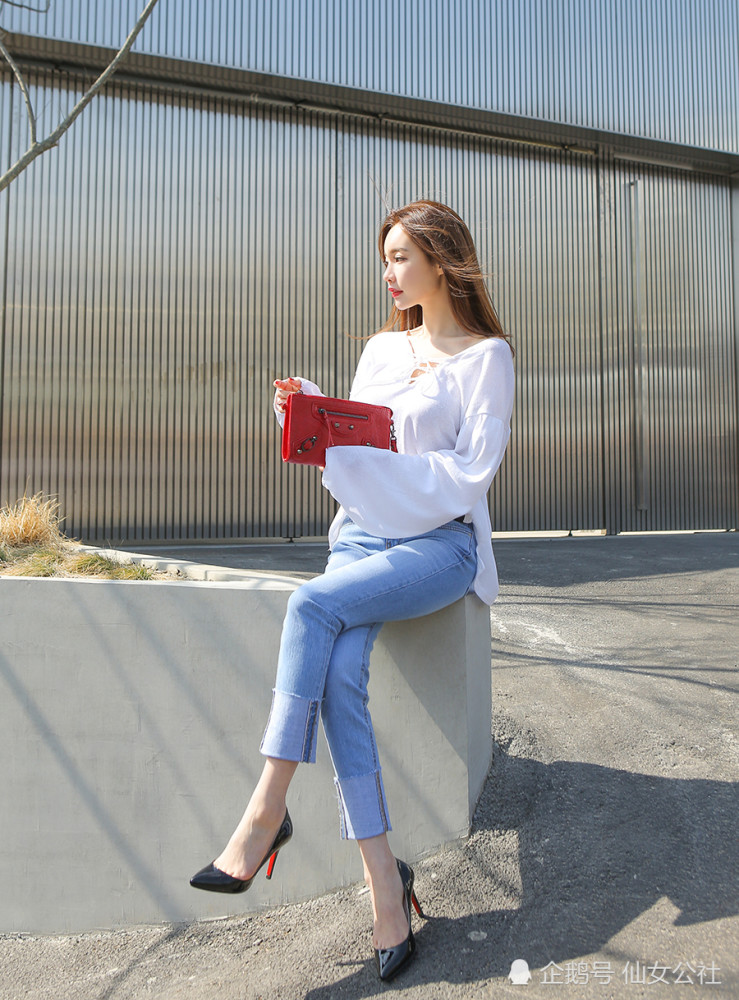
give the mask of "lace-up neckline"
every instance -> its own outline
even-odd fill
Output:
[[[411,335],[411,331],[407,331],[407,339],[413,358],[415,366],[410,376],[409,381],[410,384],[414,383],[419,377],[431,371],[439,365],[441,359],[433,360],[420,357],[415,349]]]

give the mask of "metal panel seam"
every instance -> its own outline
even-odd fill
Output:
[[[0,195],[4,204],[4,238],[2,289],[0,295],[0,309],[1,313],[0,332],[0,446],[4,440],[5,382],[5,360],[7,337],[7,299],[9,255],[10,213],[10,198],[7,189],[5,193]],[[12,163],[13,132],[13,113],[8,116],[10,122],[8,136],[8,166]],[[15,83],[11,78],[8,99],[8,106],[12,108],[14,96]],[[0,504],[2,501],[2,476],[0,476]],[[15,498],[7,497],[7,503],[13,502]]]
[[[733,418],[735,470],[739,467],[739,177],[734,176],[731,182],[731,244],[733,280],[732,284],[733,302],[734,348],[734,411]],[[736,507],[735,514],[735,528],[739,528],[739,491],[734,483],[734,494]]]

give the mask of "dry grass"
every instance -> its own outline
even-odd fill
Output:
[[[59,528],[61,520],[58,516],[59,504],[54,497],[45,498],[43,493],[38,493],[31,497],[25,496],[15,504],[0,509],[0,545],[4,548],[12,548],[34,546],[41,546],[52,548],[63,543],[65,539]]]
[[[81,552],[76,543],[63,543],[53,547],[24,547],[6,548],[0,544],[0,576],[51,577],[73,578],[78,577],[94,577],[102,579],[135,580],[147,580],[171,578],[171,574],[165,574],[134,563],[121,563],[95,553]]]
[[[31,497],[25,496],[15,504],[0,509],[0,576],[55,577],[94,577],[105,579],[144,580],[171,578],[171,574],[162,573],[134,563],[121,563],[94,553],[80,551],[79,543],[69,539],[60,531],[59,504],[57,499],[38,493]]]

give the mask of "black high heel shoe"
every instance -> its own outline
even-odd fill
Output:
[[[269,859],[266,878],[271,879],[279,850],[291,839],[293,828],[289,814],[286,808],[285,816],[272,844],[253,875],[249,878],[244,880],[233,877],[220,870],[212,863],[199,871],[190,880],[190,885],[196,888],[210,891],[228,893],[239,893],[247,890],[258,872]]]
[[[403,885],[404,899],[404,908],[408,921],[409,932],[407,938],[402,942],[390,948],[375,949],[375,963],[379,978],[384,981],[390,980],[402,970],[410,961],[415,952],[415,940],[412,930],[410,908],[412,904],[419,916],[425,917],[413,889],[414,879],[413,869],[406,863],[396,858],[397,865]]]

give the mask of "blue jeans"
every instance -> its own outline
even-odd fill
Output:
[[[472,525],[453,521],[425,534],[411,538],[387,539],[368,535],[348,519],[342,527],[323,574],[303,584],[290,597],[283,627],[272,706],[260,750],[267,757],[314,763],[318,720],[321,716],[332,760],[338,793],[342,837],[360,839],[376,836],[390,829],[377,748],[368,707],[369,654],[382,623],[415,618],[440,610],[464,596],[471,589],[476,570],[476,548]]]

